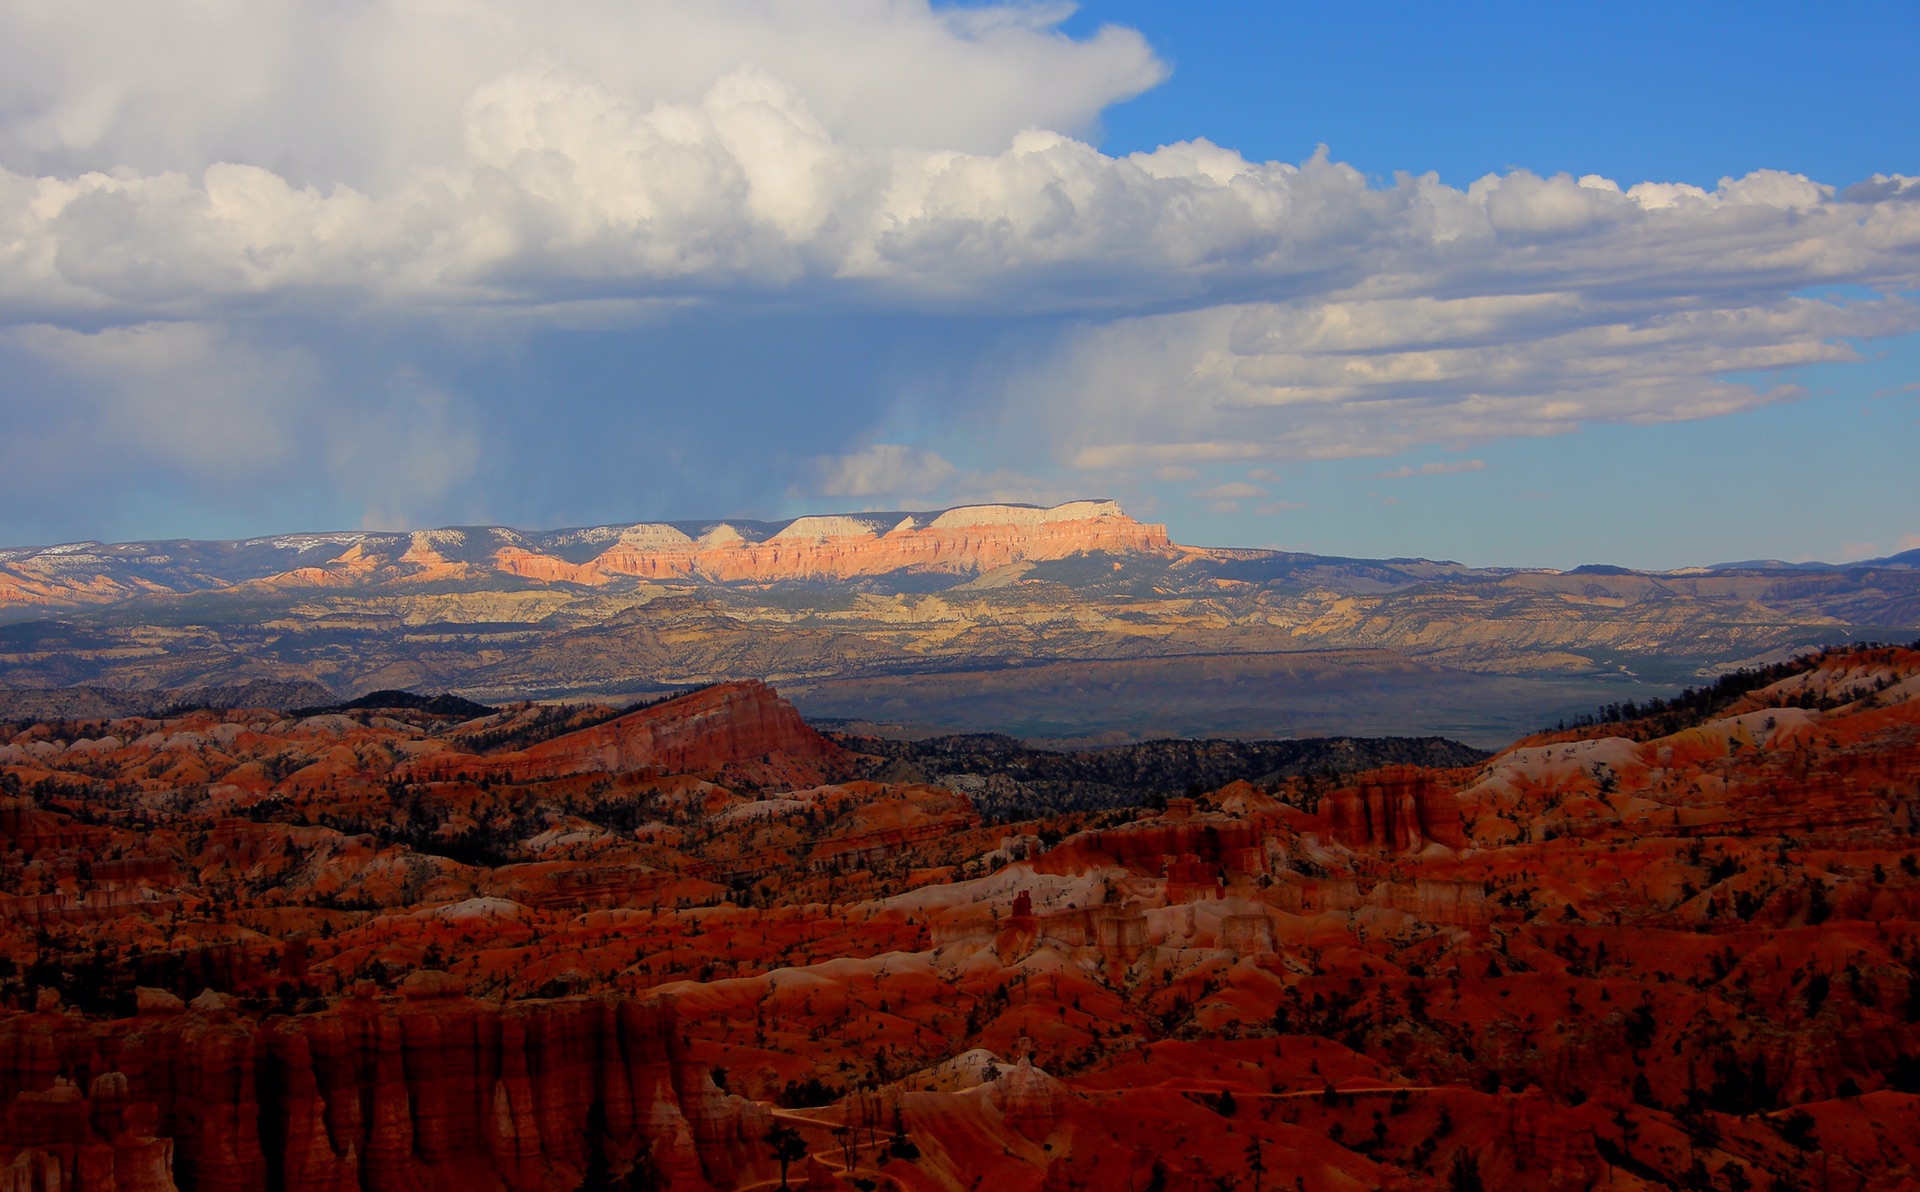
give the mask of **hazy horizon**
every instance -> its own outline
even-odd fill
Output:
[[[171,541],[228,542],[264,542],[301,537],[346,539],[361,536],[397,536],[411,533],[471,530],[503,530],[536,538],[558,534],[623,526],[664,525],[688,532],[725,525],[775,533],[798,521],[813,518],[881,519],[910,516],[929,516],[971,507],[1003,505],[1019,508],[1050,509],[1063,505],[1107,502],[1107,497],[1073,497],[1051,506],[1024,502],[971,502],[935,508],[821,508],[770,519],[720,516],[664,519],[637,518],[598,523],[548,526],[483,522],[386,528],[315,527],[283,530],[231,539],[205,539],[176,536],[156,536],[111,540],[89,539],[64,542],[0,543],[0,551],[18,554],[95,542],[107,547]],[[1371,556],[1345,555],[1338,551],[1297,551],[1332,558],[1421,560],[1491,570],[1526,570],[1563,571],[1592,566],[1624,566],[1601,558],[1562,566],[1534,563],[1495,563],[1430,555]],[[1848,561],[1714,558],[1665,568],[1629,568],[1654,573],[1753,562],[1772,562],[1798,566],[1844,566],[1903,555],[1917,548],[1911,546],[1873,558]],[[1177,546],[1225,550],[1281,550],[1228,541],[1182,540],[1176,535],[1170,535]]]

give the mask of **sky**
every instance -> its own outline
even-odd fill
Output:
[[[1920,547],[1920,95],[1920,8],[1890,4],[931,5],[900,0],[714,0],[704,3],[361,0],[0,3],[0,543],[17,544],[493,523],[530,527],[1110,497],[1186,542],[1528,566],[1679,566],[1749,558],[1848,560]]]

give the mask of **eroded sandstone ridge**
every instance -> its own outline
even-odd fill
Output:
[[[213,591],[268,592],[427,585],[502,577],[592,587],[623,579],[767,583],[788,580],[839,580],[904,570],[969,575],[1020,562],[1055,560],[1090,552],[1135,552],[1168,547],[1164,526],[1137,523],[1111,501],[1074,501],[1049,508],[991,503],[933,512],[813,516],[783,522],[646,523],[527,533],[501,527],[451,528],[399,534],[356,532],[287,535],[234,542],[87,543],[0,551],[0,610],[10,606],[87,606],[142,596]]]
[[[10,1192],[278,1188],[307,1192],[650,1188],[847,1190],[1291,1189],[1906,1189],[1920,1179],[1920,648],[1831,650],[1655,706],[1625,707],[1449,769],[1408,765],[1219,778],[1152,805],[986,817],[992,791],[1043,761],[959,747],[874,758],[815,734],[764,684],[731,684],[639,709],[524,704],[479,714],[459,701],[410,698],[297,716],[237,708],[0,724],[0,1185]]]
[[[808,786],[851,775],[855,766],[849,753],[807,726],[793,707],[764,683],[749,681],[720,684],[519,750],[479,756],[456,745],[423,748],[396,772],[402,781],[431,781],[452,778],[525,782],[589,773],[618,774],[636,771],[671,774],[711,773],[729,780],[765,785]]]

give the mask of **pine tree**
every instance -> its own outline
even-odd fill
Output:
[[[763,1138],[780,1167],[781,1190],[789,1189],[788,1172],[791,1163],[804,1158],[807,1153],[804,1141],[797,1131],[783,1122],[776,1121]]]

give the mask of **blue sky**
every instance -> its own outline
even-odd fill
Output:
[[[908,0],[462,3],[41,5],[0,4],[0,540],[15,543],[484,522],[532,526],[1112,495],[1185,541],[1529,565],[1867,557],[1920,545],[1920,338],[1920,105],[1910,81],[1920,24],[1912,5],[1148,5],[932,8]]]
[[[1298,160],[1326,142],[1338,157],[1374,175],[1435,170],[1457,186],[1507,168],[1712,184],[1759,167],[1785,168],[1840,185],[1874,173],[1920,169],[1920,110],[1909,76],[1920,47],[1920,16],[1904,3],[1636,2],[1296,5],[1269,3],[1169,4],[1098,0],[1083,4],[1064,28],[1082,34],[1106,21],[1138,27],[1173,68],[1170,81],[1104,113],[1104,148],[1127,152],[1203,133],[1252,157]]]
[[[1140,27],[1173,68],[1170,81],[1104,113],[1102,146],[1112,153],[1148,149],[1197,130],[1250,156],[1299,160],[1319,144],[1372,175],[1432,170],[1456,185],[1512,168],[1713,185],[1722,177],[1769,166],[1841,185],[1878,173],[1920,173],[1920,103],[1910,73],[1920,57],[1920,10],[1906,3],[1537,3],[1326,5],[1083,3],[1067,30],[1114,22]],[[1282,545],[1331,553],[1452,555],[1478,562],[1567,565],[1593,560],[1660,566],[1758,557],[1843,559],[1920,546],[1920,486],[1909,461],[1920,457],[1920,403],[1897,390],[1920,379],[1920,338],[1863,344],[1868,362],[1796,371],[1807,399],[1736,416],[1656,427],[1592,427],[1565,438],[1508,440],[1472,451],[1487,470],[1388,483],[1373,459],[1311,465],[1275,491],[1305,508],[1278,515],[1270,526],[1188,501],[1175,517],[1193,541]],[[1443,452],[1412,453],[1418,463],[1446,462]]]

